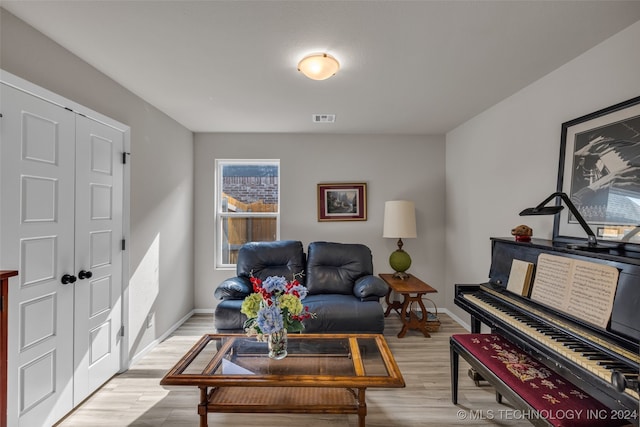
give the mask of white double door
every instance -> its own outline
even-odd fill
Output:
[[[122,158],[124,139],[123,132],[2,83],[1,96],[1,172],[0,269],[19,269],[18,284],[9,290],[8,424],[12,426],[51,426],[120,369],[122,270],[122,241],[123,171]]]

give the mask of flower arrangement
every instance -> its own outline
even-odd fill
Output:
[[[315,313],[311,313],[301,302],[307,295],[307,290],[297,279],[302,273],[294,274],[293,281],[288,282],[283,276],[269,276],[263,281],[251,275],[251,281],[254,292],[245,298],[241,307],[241,313],[245,314],[248,318],[244,325],[245,331],[250,335],[257,335],[259,340],[264,340],[264,335],[274,334],[284,330],[288,332],[298,332],[304,329],[303,320],[309,318],[315,318]]]

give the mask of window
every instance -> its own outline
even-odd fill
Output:
[[[223,268],[233,267],[236,263],[238,250],[244,243],[252,241],[274,241],[279,239],[279,160],[216,160],[216,250],[216,267]]]

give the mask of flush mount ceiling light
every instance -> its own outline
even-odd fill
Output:
[[[330,55],[325,53],[317,53],[304,57],[298,64],[298,70],[307,77],[314,80],[324,80],[336,74],[340,66],[338,61]]]

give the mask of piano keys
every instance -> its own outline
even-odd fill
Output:
[[[640,362],[640,254],[635,258],[603,253],[595,253],[558,246],[549,241],[536,239],[526,243],[494,238],[492,242],[492,260],[488,282],[474,285],[456,285],[455,303],[471,314],[472,333],[480,332],[482,323],[501,334],[551,369],[572,382],[612,409],[619,410],[637,411],[639,403],[637,384]],[[552,309],[523,296],[507,291],[506,286],[512,260],[518,259],[535,263],[540,253],[546,253],[615,266],[619,271],[619,279],[610,322],[606,329],[602,329],[560,311]],[[628,421],[638,426],[638,419]]]

